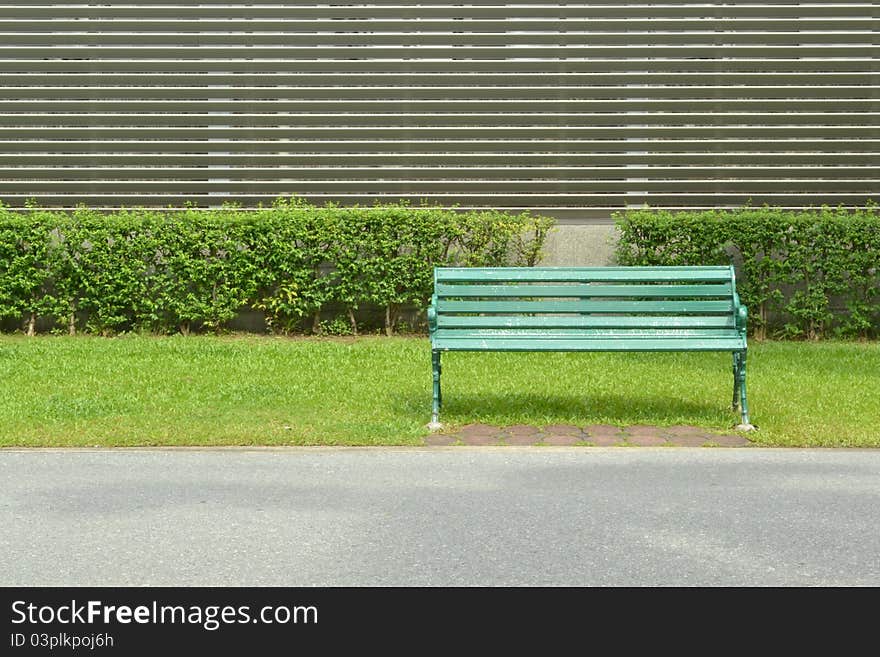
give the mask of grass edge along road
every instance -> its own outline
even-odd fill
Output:
[[[288,338],[247,335],[168,337],[121,336],[117,338],[0,335],[0,377],[4,383],[0,403],[0,446],[315,445],[422,445],[430,412],[430,346],[424,337]],[[728,434],[738,417],[729,409],[733,383],[729,353],[454,353],[444,355],[442,421],[451,429],[474,421],[495,425],[532,424],[693,425]],[[761,429],[748,437],[759,446],[880,447],[880,342],[822,342],[767,342],[750,344],[748,389],[753,420]]]

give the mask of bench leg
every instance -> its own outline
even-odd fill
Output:
[[[733,352],[733,378],[734,384],[733,389],[732,410],[736,411],[739,407],[739,398],[740,392],[739,381],[740,359],[740,354],[737,352]]]
[[[433,431],[439,430],[443,427],[439,422],[439,414],[442,400],[441,393],[441,355],[440,351],[432,351],[432,366],[433,388],[432,413],[432,419],[427,428]]]
[[[741,424],[737,425],[736,429],[743,431],[752,431],[756,428],[750,423],[749,412],[746,389],[746,368],[747,352],[744,351],[739,354],[739,366],[737,374],[737,385],[740,395],[741,417]]]

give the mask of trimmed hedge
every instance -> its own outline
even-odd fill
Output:
[[[332,303],[344,306],[356,331],[356,313],[365,306],[385,307],[385,329],[390,335],[403,306],[426,307],[432,292],[434,265],[533,266],[538,262],[552,219],[490,211],[459,212],[450,209],[396,205],[361,207],[313,206],[294,198],[277,200],[272,206],[249,211],[232,207],[215,210],[189,209],[178,211],[123,210],[107,214],[83,208],[70,212],[33,209],[19,213],[0,206],[0,317],[17,319],[33,334],[38,317],[50,318],[57,331],[109,334],[123,331],[188,332],[194,327],[215,330],[247,308],[264,312],[271,330],[284,333],[308,327],[319,331],[320,311]]]
[[[824,207],[818,210],[793,211],[769,207],[722,210],[673,212],[649,209],[628,211],[614,215],[620,234],[617,251],[618,263],[626,265],[699,265],[736,263],[740,296],[750,310],[750,325],[759,339],[767,336],[817,339],[821,337],[877,337],[880,332],[880,215],[875,204],[861,209],[849,210]]]

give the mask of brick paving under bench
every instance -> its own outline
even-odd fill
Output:
[[[583,427],[571,425],[550,425],[542,428],[528,425],[516,425],[505,427],[481,424],[468,424],[453,432],[432,434],[426,438],[427,445],[439,446],[452,445],[487,446],[524,445],[550,445],[563,446],[582,445],[605,446],[676,446],[697,447],[702,446],[745,447],[753,444],[744,436],[733,432],[723,435],[711,433],[699,427],[682,425],[666,427],[635,425],[624,427],[609,425],[590,425]]]

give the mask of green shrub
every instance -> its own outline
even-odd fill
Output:
[[[107,214],[83,208],[68,212],[30,208],[20,213],[0,206],[0,316],[23,321],[29,333],[34,333],[37,317],[52,318],[58,331],[110,334],[122,331],[168,332],[218,329],[245,308],[262,311],[272,332],[303,330],[341,332],[338,319],[321,324],[321,311],[336,303],[346,309],[352,334],[357,332],[357,312],[366,305],[385,308],[385,332],[393,332],[403,306],[426,307],[433,289],[433,266],[466,264],[535,265],[552,221],[547,218],[494,212],[458,212],[452,209],[401,204],[366,207],[313,206],[293,197],[252,211],[239,209],[123,210]]]
[[[29,214],[21,216],[3,213],[3,220],[0,224],[0,315],[13,318],[24,318],[28,334],[34,333],[37,316],[56,312],[58,307],[53,284],[53,264],[60,260],[55,254],[64,244],[64,235],[52,221],[46,221],[50,216],[32,210]]]
[[[327,263],[332,263],[336,247],[333,242],[340,238],[340,213],[330,208],[317,208],[295,198],[276,200],[271,208],[261,210],[253,216],[254,234],[252,249],[253,260],[259,264],[258,291],[253,306],[265,312],[269,326],[274,332],[287,333],[299,329],[304,321],[310,318],[312,332],[320,332],[320,311],[327,303],[334,300],[334,278],[328,271]]]
[[[617,252],[618,262],[625,265],[727,264],[734,260],[738,270],[738,290],[744,303],[750,307],[750,324],[759,339],[768,335],[816,339],[820,337],[876,337],[880,331],[880,216],[874,204],[861,209],[827,208],[795,211],[769,207],[693,212],[675,212],[649,209],[626,211],[615,216],[620,235]]]

